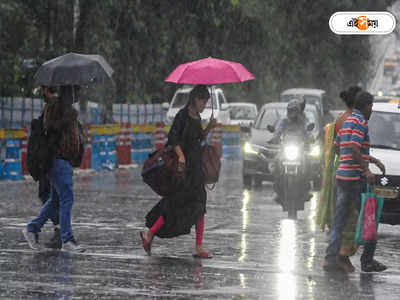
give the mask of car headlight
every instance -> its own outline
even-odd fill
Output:
[[[285,146],[284,149],[285,157],[289,160],[296,160],[298,158],[299,154],[299,150],[298,146],[291,145],[289,146]]]
[[[309,154],[310,156],[314,157],[318,157],[322,154],[321,153],[320,145],[313,145]]]
[[[249,142],[245,142],[244,147],[244,152],[250,154],[258,154],[258,153],[252,146]]]

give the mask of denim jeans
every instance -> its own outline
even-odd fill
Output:
[[[49,179],[46,177],[48,176],[44,176],[39,179],[39,197],[42,202],[43,206],[49,199],[51,195],[51,185]],[[59,200],[55,201],[56,207],[57,212],[51,217],[50,218],[54,225],[58,225],[59,223],[59,212],[58,214]]]
[[[326,253],[326,257],[329,262],[334,263],[340,252],[342,233],[349,215],[352,203],[355,202],[357,209],[360,210],[361,204],[361,193],[366,191],[366,184],[365,180],[357,181],[349,181],[337,180],[337,194],[335,214],[329,237],[329,244]],[[375,252],[376,242],[366,243],[361,259],[361,263],[367,263],[372,261]]]
[[[38,217],[31,221],[28,225],[28,231],[36,233],[40,232],[42,227],[46,223],[48,219],[52,219],[56,217],[58,210],[58,203],[59,205],[59,217],[62,242],[65,243],[74,239],[71,224],[71,213],[73,202],[73,179],[72,181],[73,170],[71,165],[68,161],[60,159],[55,159],[52,167],[48,175],[51,185],[51,192],[50,197],[43,206]]]

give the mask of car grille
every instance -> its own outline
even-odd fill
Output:
[[[400,187],[400,176],[395,176],[385,175],[387,176],[380,175],[376,175],[376,181],[377,185],[385,187]]]

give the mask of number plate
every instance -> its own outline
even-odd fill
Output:
[[[398,196],[398,191],[396,188],[392,188],[376,187],[375,190],[375,192],[377,196],[389,199],[396,199]]]
[[[299,166],[300,164],[300,162],[298,161],[284,161],[283,160],[282,165],[287,166]]]

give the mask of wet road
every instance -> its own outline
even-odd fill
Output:
[[[398,227],[380,226],[380,241],[377,252],[377,259],[388,264],[389,268],[386,272],[378,274],[360,273],[359,254],[352,259],[358,271],[349,275],[328,275],[323,272],[321,266],[328,237],[318,229],[314,221],[317,194],[295,222],[287,219],[279,206],[273,203],[271,187],[264,182],[263,188],[243,189],[241,179],[241,161],[224,160],[221,179],[215,190],[209,193],[204,244],[215,256],[210,260],[192,259],[191,252],[194,247],[194,227],[192,234],[172,239],[154,239],[152,257],[145,255],[139,237],[139,231],[143,229],[145,213],[155,204],[159,197],[141,183],[140,168],[79,175],[75,177],[76,202],[73,211],[73,227],[76,237],[88,250],[83,254],[69,254],[57,251],[34,252],[29,249],[20,232],[26,223],[38,213],[40,203],[37,197],[37,187],[34,182],[0,183],[0,299],[228,299],[400,299],[400,263],[398,259],[400,248]],[[40,240],[47,240],[52,232],[52,224],[46,224]]]

